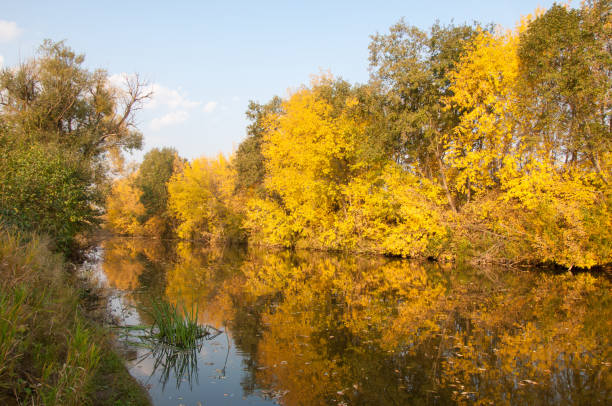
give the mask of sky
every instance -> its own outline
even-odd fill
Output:
[[[144,137],[144,150],[131,158],[140,161],[144,152],[155,147],[172,146],[184,157],[191,159],[204,155],[211,157],[221,152],[229,155],[246,135],[247,120],[245,114],[249,100],[265,103],[275,95],[286,96],[290,90],[309,83],[311,76],[324,71],[353,83],[366,83],[369,77],[368,46],[371,34],[384,33],[401,18],[408,24],[426,29],[438,20],[441,24],[470,22],[493,23],[511,29],[522,15],[531,13],[538,7],[549,8],[553,0],[495,0],[363,1],[359,0],[325,1],[179,1],[60,1],[0,0],[0,66],[10,67],[33,56],[44,39],[63,40],[74,50],[86,55],[85,66],[89,69],[105,68],[114,84],[124,75],[137,73],[149,83],[155,96],[137,115],[138,126]]]

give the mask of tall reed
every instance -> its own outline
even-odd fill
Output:
[[[149,330],[148,337],[162,343],[181,349],[187,349],[195,347],[200,339],[205,337],[210,334],[206,326],[200,326],[197,321],[198,317],[198,310],[197,306],[193,307],[189,310],[184,305],[172,304],[163,300],[153,300],[150,307],[147,311],[152,318],[153,322]]]

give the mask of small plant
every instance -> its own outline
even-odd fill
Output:
[[[129,345],[143,347],[150,351],[142,358],[151,358],[155,361],[152,375],[159,370],[160,374],[159,378],[164,388],[170,377],[175,377],[177,390],[183,382],[188,382],[191,388],[193,381],[197,381],[197,358],[204,340],[212,340],[223,332],[212,326],[197,324],[198,308],[193,306],[190,311],[182,304],[172,304],[162,299],[153,299],[149,306],[140,310],[148,314],[152,320],[152,324],[148,326],[138,325],[121,326],[120,329],[123,341]]]
[[[174,305],[164,300],[154,300],[147,311],[154,321],[148,331],[147,338],[167,345],[181,349],[187,349],[195,347],[200,339],[207,337],[210,333],[206,326],[201,326],[197,323],[198,315],[198,307],[192,307],[190,311],[183,305],[178,304]]]

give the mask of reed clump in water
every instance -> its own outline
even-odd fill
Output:
[[[210,334],[207,327],[199,325],[197,321],[198,317],[198,307],[193,307],[189,310],[183,305],[173,304],[163,300],[154,300],[147,311],[151,317],[153,321],[146,335],[148,339],[181,349],[189,349],[197,346],[200,339],[205,338]]]

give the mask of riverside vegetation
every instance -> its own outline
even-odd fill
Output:
[[[248,135],[231,157],[199,158],[187,163],[170,148],[148,152],[141,165],[114,182],[107,200],[107,225],[120,234],[163,235],[214,242],[245,242],[286,247],[374,253],[445,261],[468,260],[474,263],[552,264],[568,268],[604,266],[612,261],[612,196],[611,33],[610,1],[586,1],[577,9],[556,5],[523,18],[512,31],[476,25],[435,25],[427,32],[399,21],[388,33],[373,35],[370,47],[371,80],[366,84],[351,84],[323,73],[283,98],[275,97],[266,104],[250,103]]]
[[[111,350],[111,337],[86,309],[87,288],[66,271],[62,255],[49,251],[50,240],[35,235],[1,230],[0,235],[0,276],[3,282],[0,288],[0,403],[4,405],[23,404],[58,405],[79,405],[88,404],[111,405],[149,405],[149,400],[145,391],[128,373],[121,358]]]
[[[140,146],[141,136],[134,127],[134,113],[148,96],[139,80],[128,81],[126,91],[121,92],[109,85],[106,73],[102,71],[91,72],[81,67],[85,57],[76,54],[62,43],[45,41],[36,57],[15,68],[4,68],[0,74],[0,279],[0,404],[80,405],[86,404],[117,405],[146,405],[150,402],[145,391],[128,373],[121,358],[111,350],[111,337],[90,308],[95,307],[95,292],[77,276],[67,259],[77,260],[87,234],[99,224],[102,205],[112,170],[121,160],[121,152]]]

